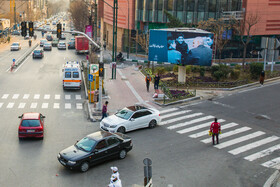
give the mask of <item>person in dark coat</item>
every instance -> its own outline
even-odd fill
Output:
[[[216,137],[217,144],[219,144],[219,137],[218,139],[219,134],[221,131],[221,127],[220,123],[217,122],[217,118],[215,118],[213,123],[212,123],[210,127],[210,131],[212,134],[212,141],[214,146],[215,142],[215,135]]]
[[[176,50],[180,52],[181,54],[181,62],[182,64],[186,64],[186,62],[189,50],[188,45],[184,40],[184,35],[181,33],[180,33],[177,38],[175,42],[176,46]]]
[[[202,37],[196,37],[193,42],[193,48],[189,52],[188,56],[187,57],[187,61],[189,65],[196,65],[207,66],[211,66],[212,56],[212,49],[208,47],[204,46],[204,42]]]
[[[154,89],[157,90],[159,86],[160,77],[157,73],[154,78]]]
[[[103,118],[107,117],[107,108],[108,102],[107,100],[103,106],[102,111],[102,117],[100,121],[102,121]]]
[[[265,75],[265,71],[263,70],[260,75],[260,82],[261,86],[263,86]]]
[[[149,74],[148,73],[145,79],[146,83],[147,92],[149,92],[149,85],[150,87],[151,78]]]

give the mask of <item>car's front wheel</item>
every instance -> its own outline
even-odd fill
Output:
[[[124,159],[125,158],[127,154],[126,149],[125,151],[124,149],[120,151],[119,156],[120,159]]]
[[[124,127],[119,127],[117,131],[118,132],[123,133],[123,135],[126,131]]]
[[[87,162],[83,162],[80,166],[80,170],[81,172],[85,172],[88,171],[89,167],[89,163]]]
[[[150,128],[155,128],[157,124],[156,120],[152,120],[151,122],[150,120],[149,127]]]

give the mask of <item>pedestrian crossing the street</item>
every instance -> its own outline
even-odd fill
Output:
[[[57,109],[74,109],[81,110],[83,109],[82,96],[79,94],[68,94],[64,95],[58,94],[50,95],[52,94],[41,94],[37,93],[33,94],[19,94],[17,93],[13,94],[9,94],[5,93],[5,94],[0,95],[0,110],[3,109]]]
[[[221,140],[219,144],[214,145],[214,147],[220,150],[224,149],[230,154],[234,156],[236,155],[240,155],[246,160],[253,162],[258,162],[258,159],[262,158],[262,163],[258,163],[265,167],[280,169],[280,157],[274,158],[270,160],[263,162],[269,155],[277,155],[273,152],[280,150],[280,137],[268,134],[262,131],[257,131],[250,127],[239,124],[232,121],[228,121],[225,119],[217,119],[221,124],[221,128],[222,134],[219,135],[219,140]],[[184,135],[189,138],[197,139],[201,142],[205,144],[212,144],[212,137],[209,137],[209,129],[211,124],[214,120],[214,116],[203,113],[190,110],[182,110],[182,108],[169,108],[160,111],[161,121],[159,125],[165,128],[181,135]]]

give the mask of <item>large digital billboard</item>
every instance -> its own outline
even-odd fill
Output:
[[[186,65],[190,65],[211,66],[212,62],[213,33],[212,33],[197,29],[183,30],[165,30],[159,29],[161,30],[150,30],[149,47],[149,61],[168,62],[173,64]]]

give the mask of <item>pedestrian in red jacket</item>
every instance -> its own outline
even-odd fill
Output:
[[[212,141],[214,146],[215,144],[215,135],[216,137],[217,144],[219,144],[219,137],[218,139],[219,134],[221,131],[221,127],[220,123],[217,122],[217,118],[215,118],[215,121],[211,124],[210,129],[211,134],[212,132]]]

